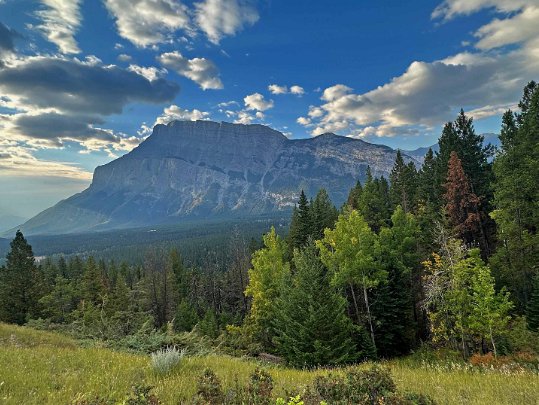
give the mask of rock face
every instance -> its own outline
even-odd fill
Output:
[[[357,180],[363,181],[369,164],[374,176],[387,176],[394,163],[396,152],[390,148],[332,134],[325,134],[312,139],[289,140],[281,133],[263,125],[244,125],[206,121],[174,121],[167,125],[157,125],[150,136],[131,152],[105,165],[96,168],[91,186],[84,191],[71,197],[44,211],[25,223],[20,229],[29,234],[70,233],[168,223],[188,218],[251,216],[275,213],[292,208],[302,188],[308,196],[314,196],[320,188],[325,188],[336,205],[344,203],[350,189]],[[413,158],[405,157],[408,162]]]

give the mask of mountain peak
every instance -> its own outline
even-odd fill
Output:
[[[166,125],[156,125],[151,135],[130,153],[105,165],[96,168],[91,186],[86,190],[63,201],[28,221],[21,227],[25,233],[66,233],[151,225],[194,218],[252,216],[265,215],[291,209],[303,188],[309,197],[314,195],[324,187],[338,206],[346,200],[349,190],[359,180],[363,182],[368,165],[375,176],[388,175],[395,161],[396,151],[390,148],[329,133],[313,138],[289,141],[281,132],[260,124],[237,124],[199,120],[201,121],[173,121]]]

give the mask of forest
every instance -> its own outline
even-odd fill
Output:
[[[106,347],[140,353],[153,353],[169,346],[185,347],[188,352],[213,351],[236,357],[264,358],[298,369],[345,366],[362,362],[402,358],[418,351],[458,357],[464,362],[495,367],[510,362],[538,371],[539,353],[539,85],[532,81],[526,86],[516,112],[508,110],[503,116],[499,150],[485,144],[474,128],[473,119],[461,111],[454,121],[446,124],[439,138],[439,152],[428,151],[421,168],[405,161],[399,151],[389,179],[373,177],[368,169],[366,181],[351,188],[346,204],[336,208],[323,188],[311,200],[302,192],[292,215],[287,233],[272,228],[259,240],[243,233],[240,227],[228,229],[225,243],[197,249],[198,260],[185,260],[180,250],[163,246],[146,249],[137,263],[89,256],[52,257],[36,262],[31,246],[20,231],[11,242],[4,266],[0,267],[0,321],[61,333],[83,341],[98,341]],[[418,399],[388,403],[431,403]],[[259,382],[267,377],[260,373],[252,378]],[[215,376],[207,374],[205,380],[210,386]],[[221,399],[205,403],[226,403]]]

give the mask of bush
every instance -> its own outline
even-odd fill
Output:
[[[176,366],[185,355],[185,351],[181,349],[181,351],[174,347],[168,347],[168,348],[160,350],[151,354],[151,360],[152,366],[155,371],[160,374],[165,374],[169,372],[172,368]]]
[[[137,385],[132,388],[131,395],[123,402],[127,405],[158,405],[161,403],[155,395],[150,392],[154,388],[150,386],[141,385]]]
[[[313,389],[308,391],[304,397],[306,403],[319,403],[323,401],[333,404],[363,404],[367,405],[372,404],[415,405],[429,405],[434,404],[434,401],[424,395],[410,394],[402,395],[397,393],[395,385],[388,370],[383,369],[377,366],[373,366],[370,370],[351,370],[344,377],[332,375],[324,376],[320,376],[315,379]]]
[[[197,384],[197,394],[195,399],[195,403],[198,404],[219,405],[224,403],[224,396],[220,380],[213,371],[207,367],[199,378]]]
[[[263,405],[271,403],[271,396],[273,388],[273,379],[266,371],[256,368],[252,374],[251,374],[248,388],[249,396],[251,403]]]

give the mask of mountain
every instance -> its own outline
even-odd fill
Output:
[[[22,225],[21,229],[28,234],[53,234],[105,230],[177,222],[185,219],[247,217],[269,215],[290,210],[296,202],[301,189],[313,197],[320,188],[325,188],[336,205],[344,203],[350,189],[357,180],[363,181],[369,164],[374,176],[388,176],[395,159],[396,151],[386,146],[370,144],[364,141],[330,134],[326,134],[310,139],[290,140],[281,133],[263,125],[245,125],[204,121],[174,121],[166,125],[155,125],[152,135],[129,153],[107,164],[96,168],[89,188],[42,212]],[[406,162],[414,160],[405,155]]]
[[[28,218],[28,217],[25,218],[17,215],[7,214],[2,214],[4,215],[0,215],[0,232],[6,230],[10,229],[25,222]]]
[[[428,150],[432,148],[433,152],[439,152],[439,146],[437,142],[429,147],[421,147],[414,150],[402,150],[402,152],[418,161],[418,162],[422,163],[426,154],[427,154]],[[483,140],[484,145],[491,145],[497,148],[501,146],[501,142],[500,142],[498,134],[494,133],[483,133],[484,141]]]

